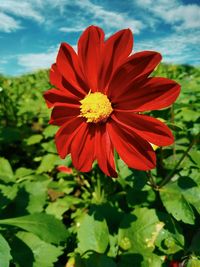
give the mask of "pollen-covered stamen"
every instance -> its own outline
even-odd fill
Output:
[[[80,116],[84,117],[88,120],[86,121],[89,122],[97,123],[101,121],[105,120],[109,117],[113,110],[110,102],[106,95],[103,94],[99,92],[95,92],[97,93],[89,93],[85,98],[80,101],[81,105],[80,110]]]

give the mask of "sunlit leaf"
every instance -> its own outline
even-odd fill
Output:
[[[91,250],[100,253],[104,253],[108,245],[109,241],[109,235],[108,228],[106,222],[102,217],[96,218],[93,216],[87,214],[86,213],[81,221],[80,220],[80,225],[77,233],[78,235],[78,242],[79,240],[78,246],[78,250],[82,253],[83,253],[88,250]]]
[[[132,214],[126,214],[123,219],[120,226],[118,236],[118,243],[120,248],[128,252],[135,253],[148,253],[153,251],[155,247],[155,242],[158,235],[164,225],[164,223],[160,221],[156,214],[155,210],[151,209],[143,208],[136,208]]]
[[[47,242],[51,242],[57,244],[62,241],[66,240],[68,234],[67,231],[62,223],[53,216],[52,215],[42,214],[37,213],[39,214],[34,214],[15,218],[5,219],[0,220],[0,224],[3,225],[7,225],[16,226],[23,229],[36,235],[43,240]]]
[[[56,159],[57,161],[58,156],[54,154],[49,154],[45,155],[42,159],[41,163],[37,170],[37,173],[49,172],[50,171],[54,168],[55,164]]]
[[[1,267],[9,267],[9,263],[12,257],[11,256],[10,251],[10,247],[9,245],[3,236],[0,233],[0,259]]]
[[[160,194],[163,204],[168,212],[172,214],[176,220],[180,221],[181,220],[186,223],[193,224],[194,224],[194,213],[191,206],[187,201],[179,189],[176,185],[176,183],[171,183],[167,185],[160,190]]]
[[[3,182],[7,183],[11,182],[15,180],[14,178],[14,174],[11,166],[8,160],[4,158],[0,158],[0,180],[5,181]]]

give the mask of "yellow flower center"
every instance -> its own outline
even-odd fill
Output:
[[[101,121],[104,121],[109,117],[113,110],[110,102],[106,95],[103,94],[99,92],[95,92],[97,93],[89,93],[85,98],[80,101],[81,105],[80,109],[81,113],[80,116],[84,117],[88,120],[86,121],[89,122],[97,123]]]

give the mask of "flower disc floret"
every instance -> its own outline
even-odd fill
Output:
[[[81,105],[80,110],[80,116],[81,116],[87,119],[87,122],[97,123],[101,121],[106,121],[108,117],[109,117],[113,110],[110,102],[107,96],[99,92],[94,92],[96,93],[89,93],[85,98],[80,101]]]

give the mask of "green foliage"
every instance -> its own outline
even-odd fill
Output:
[[[59,244],[58,243],[65,240],[67,236],[67,233],[64,227],[61,222],[54,218],[53,216],[40,213],[42,214],[34,214],[21,217],[6,219],[4,219],[0,220],[0,224],[7,225],[16,226],[32,233],[33,233],[42,239],[47,242]]]
[[[32,233],[22,232],[18,232],[17,235],[18,238],[25,243],[28,247],[32,251],[34,259],[33,267],[53,267],[53,263],[57,261],[58,256],[59,256],[63,253],[61,247],[57,247],[51,244],[47,243],[43,241]]]
[[[176,141],[174,145],[157,149],[157,168],[149,173],[130,169],[115,155],[119,178],[115,179],[105,177],[95,163],[92,172],[87,174],[78,173],[73,167],[70,156],[63,160],[58,157],[53,138],[58,128],[48,124],[50,112],[45,105],[42,95],[50,86],[48,80],[48,70],[15,78],[0,76],[0,91],[0,161],[0,267],[128,267],[167,267],[172,259],[184,263],[188,267],[200,266],[200,160],[199,143],[200,121],[199,111],[200,105],[200,69],[187,66],[160,65],[154,75],[174,79],[180,83],[182,87],[181,94],[176,103],[170,108],[152,112],[149,114],[164,120],[172,130]],[[57,170],[58,165],[64,165],[73,168],[73,172],[69,174],[62,173]]]
[[[12,181],[13,181],[14,177],[13,173],[12,168],[8,160],[4,158],[0,158],[0,180],[5,181],[3,182],[8,183]]]
[[[108,245],[109,239],[109,233],[107,225],[105,220],[102,216],[98,217],[97,221],[94,216],[90,216],[86,214],[83,219],[79,222],[80,224],[79,228],[77,232],[77,237],[79,242],[78,245],[78,250],[81,254],[89,250],[92,250],[99,253],[103,253],[105,252]],[[90,238],[87,237],[89,236]]]
[[[9,263],[11,258],[12,258],[10,254],[10,249],[9,245],[2,235],[0,233],[0,252],[1,266],[4,267],[9,267]]]

